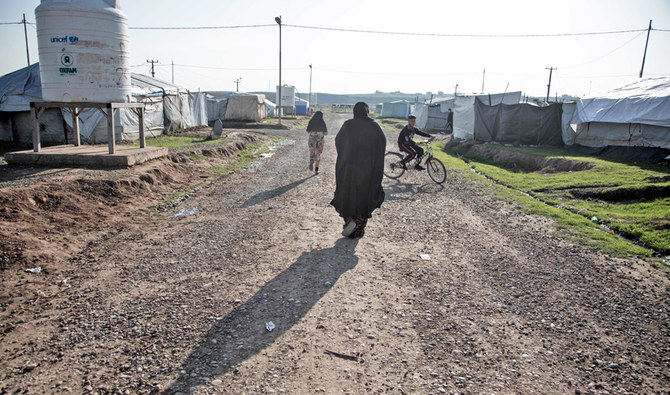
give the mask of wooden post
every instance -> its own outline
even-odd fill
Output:
[[[41,146],[40,142],[39,125],[39,119],[40,111],[35,108],[35,103],[31,101],[30,105],[31,119],[33,123],[32,137],[33,139],[33,152],[40,152]]]
[[[145,148],[146,144],[145,138],[144,117],[144,108],[140,108],[138,109],[137,109],[139,120],[139,130],[140,144],[140,148]]]
[[[75,107],[71,107],[70,110],[72,114],[73,129],[74,145],[75,146],[80,146],[80,142],[79,127],[78,118],[79,112],[77,108]]]
[[[115,138],[114,111],[112,103],[106,103],[107,112],[108,128],[108,136],[109,154],[115,154]]]

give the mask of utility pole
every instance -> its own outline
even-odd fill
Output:
[[[481,93],[484,93],[485,92],[484,88],[485,76],[485,67],[483,70],[482,87]]]
[[[649,36],[650,36],[650,32],[652,28],[652,20],[650,20],[647,35],[644,52],[641,69],[639,76],[641,79],[643,75],[643,72],[646,56],[648,44]]]
[[[236,92],[239,92],[239,84],[241,80],[241,77],[240,77],[234,81],[236,84]]]
[[[30,66],[30,62],[29,51],[27,35],[26,20],[25,13],[23,13],[23,20],[24,30],[26,49],[28,66]]]
[[[549,69],[550,71],[548,85],[546,100],[547,104],[549,101],[550,89],[551,83],[552,73],[554,69],[556,69],[558,68],[550,67],[544,69]]]
[[[154,79],[155,77],[155,73],[154,64],[159,62],[157,61],[159,60],[147,60],[147,63],[151,63],[151,74]]]
[[[282,89],[281,82],[281,21],[281,16],[275,17],[275,21],[279,26],[279,79],[278,96],[277,100],[278,116],[278,124],[281,125],[282,106],[281,105],[281,87]]]
[[[312,90],[312,64],[309,65],[310,71],[310,75],[309,94],[309,98],[308,98],[310,109],[312,106]]]
[[[172,61],[171,63],[172,69],[171,67],[172,71],[172,84],[174,84],[174,61]]]

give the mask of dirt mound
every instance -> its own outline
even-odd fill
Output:
[[[548,158],[544,156],[527,154],[518,152],[495,148],[472,142],[468,142],[462,143],[454,142],[447,145],[448,148],[460,153],[464,153],[468,152],[477,156],[490,158],[494,163],[510,169],[527,172],[552,173],[587,170],[593,168],[595,164],[588,162],[571,160],[560,158]]]
[[[110,233],[138,225],[134,216],[163,205],[175,198],[175,191],[189,190],[208,181],[207,170],[231,161],[230,157],[267,137],[258,133],[235,132],[228,135],[230,140],[220,144],[177,150],[170,153],[167,160],[156,160],[129,169],[101,170],[76,169],[64,170],[56,176],[17,186],[12,183],[0,184],[0,269],[7,269],[10,265],[37,266],[41,262],[59,263],[74,255],[90,242],[97,240]],[[27,170],[22,167],[7,167],[7,173],[16,172],[19,179]],[[207,161],[194,160],[200,156],[208,157]]]

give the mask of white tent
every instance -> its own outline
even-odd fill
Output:
[[[164,129],[180,129],[207,124],[207,112],[204,93],[191,93],[179,87],[157,79],[132,72],[131,76],[132,94],[134,100],[146,103],[145,116],[145,131],[148,136],[161,135]],[[41,83],[38,63],[37,63],[0,77],[0,141],[12,141],[24,144],[32,142],[32,121],[30,117],[30,102],[41,102]],[[74,141],[71,130],[72,118],[68,109],[49,108],[40,118],[41,138],[43,143],[64,143]],[[80,134],[87,143],[105,143],[107,139],[107,124],[101,111],[97,109],[88,108],[81,111],[79,118]],[[139,135],[138,117],[129,109],[120,109],[115,112],[115,134],[117,140],[135,140]],[[69,131],[64,126],[64,122],[70,127]]]
[[[577,114],[578,126],[575,140],[577,144],[594,147],[613,146],[620,146],[657,147],[670,149],[670,77],[656,77],[637,80],[603,93],[594,96],[581,99],[577,105]]]
[[[415,104],[413,113],[416,117],[416,127],[420,129],[445,131],[447,125],[448,109],[454,109],[454,98],[445,98],[443,99],[437,99],[429,103],[419,103]]]
[[[459,94],[454,98],[453,119],[453,139],[472,140],[474,137],[475,115],[475,99],[479,98],[484,104],[491,105],[496,105],[501,103],[506,104],[519,104],[521,97],[521,92],[510,92],[494,94],[466,95]]]
[[[403,100],[398,100],[398,101],[382,103],[382,107],[380,117],[385,118],[401,118],[406,119],[411,112],[411,107],[410,102]]]
[[[265,99],[266,115],[266,117],[271,117],[275,116],[275,114],[276,104],[267,99]]]
[[[265,96],[262,94],[252,94],[243,93],[239,94],[236,94],[229,97],[225,115],[225,120],[230,121],[253,121],[257,122],[266,118]]]

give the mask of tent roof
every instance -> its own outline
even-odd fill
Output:
[[[141,95],[164,94],[176,94],[181,91],[186,91],[186,90],[178,86],[159,79],[154,78],[146,75],[135,73],[131,73],[132,95]]]
[[[593,122],[628,123],[634,123],[670,127],[670,77],[653,77],[634,81],[591,97],[582,98],[578,103],[578,118],[580,123]]]
[[[0,77],[0,111],[28,111],[30,108],[30,101],[35,102],[42,101],[41,82],[39,67],[39,62]],[[161,80],[144,75],[135,73],[131,73],[131,87],[132,95],[153,96],[151,95],[174,94],[186,90],[177,86]]]
[[[24,111],[29,110],[30,101],[41,101],[41,83],[39,71],[39,63],[35,63],[31,65],[0,77],[0,111]]]

